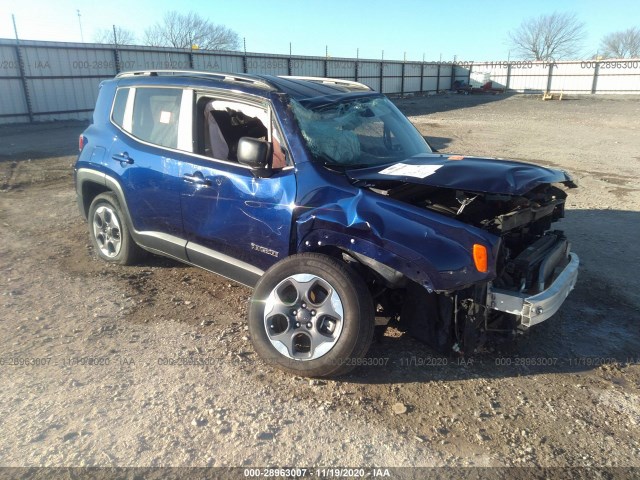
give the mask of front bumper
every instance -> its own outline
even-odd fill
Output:
[[[570,253],[568,264],[546,290],[532,296],[525,293],[520,293],[506,290],[496,289],[490,285],[487,291],[487,306],[495,310],[520,316],[522,327],[527,328],[547,320],[557,312],[577,281],[579,262],[578,256],[574,253]]]

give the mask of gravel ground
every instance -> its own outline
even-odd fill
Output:
[[[397,103],[435,147],[448,152],[515,158],[566,169],[577,178],[580,188],[569,193],[567,217],[556,227],[565,229],[583,263],[578,284],[559,313],[502,351],[490,349],[465,362],[436,355],[424,345],[391,328],[369,351],[370,363],[337,380],[319,381],[290,376],[259,360],[253,352],[245,325],[248,289],[201,270],[154,256],[138,267],[111,266],[98,260],[89,247],[87,227],[77,212],[71,172],[81,123],[0,127],[0,372],[0,466],[75,466],[435,466],[640,467],[640,283],[638,279],[640,224],[640,98],[627,96],[570,98],[561,102],[521,96],[452,96],[400,99]]]

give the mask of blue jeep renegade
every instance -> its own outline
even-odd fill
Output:
[[[79,208],[89,223],[91,242],[102,260],[126,265],[139,261],[146,250],[206,269],[254,288],[248,318],[251,340],[260,356],[297,375],[328,376],[346,372],[366,354],[375,331],[392,320],[443,353],[471,354],[487,330],[519,333],[555,314],[576,282],[579,262],[564,234],[550,226],[564,215],[565,189],[575,186],[567,173],[519,162],[436,153],[413,126],[386,97],[357,82],[323,78],[222,74],[192,71],[144,71],[123,73],[101,85],[92,123],[81,136],[75,177]]]

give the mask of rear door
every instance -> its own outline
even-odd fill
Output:
[[[185,153],[192,151],[192,107],[193,91],[189,89],[162,87],[119,88],[111,120],[118,128],[106,160],[112,169],[117,173],[138,240],[148,247],[156,249],[180,259],[186,260],[185,235],[182,224],[182,214],[180,206],[180,194],[183,187],[183,172]]]

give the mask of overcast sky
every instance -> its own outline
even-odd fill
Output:
[[[355,57],[358,48],[361,58],[380,58],[384,49],[384,58],[400,60],[406,54],[408,60],[435,60],[453,60],[454,55],[461,61],[504,60],[510,55],[507,39],[507,32],[515,28],[526,18],[554,12],[575,12],[586,24],[588,36],[585,46],[585,58],[595,54],[603,34],[640,25],[640,0],[617,0],[605,2],[593,0],[542,0],[521,2],[497,0],[480,1],[380,0],[289,0],[191,0],[188,7],[214,22],[226,25],[245,38],[248,51],[287,54],[291,41],[294,54],[323,56],[327,45],[329,55],[335,57]],[[27,0],[19,2],[0,1],[0,38],[15,38],[10,14],[15,14],[19,37],[24,39],[80,42],[81,38],[80,21],[85,42],[93,42],[97,30],[115,25],[131,30],[141,38],[143,31],[170,10],[180,8],[176,0],[137,0],[133,2],[110,0],[99,2],[76,0]]]

